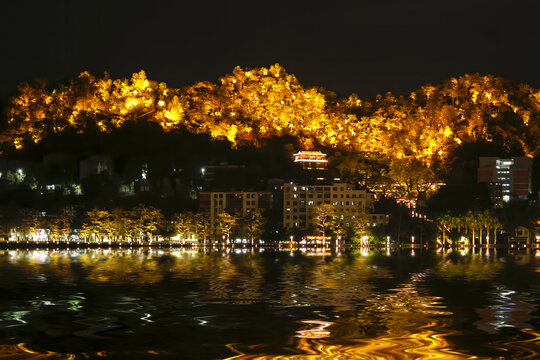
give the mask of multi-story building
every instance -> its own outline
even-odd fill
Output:
[[[203,191],[199,193],[199,206],[200,210],[210,210],[210,221],[213,223],[218,213],[225,211],[245,215],[249,212],[259,209],[268,209],[272,207],[273,201],[272,192],[268,191],[212,191]]]
[[[526,199],[531,191],[532,159],[525,157],[514,157],[507,159],[501,159],[497,157],[480,157],[478,171],[478,183],[488,183],[491,198],[495,207],[502,207],[503,202],[507,202],[511,199]]]
[[[358,215],[367,211],[372,212],[376,198],[374,194],[362,189],[356,189],[353,185],[345,183],[336,183],[324,185],[301,185],[294,183],[285,183],[283,187],[283,226],[288,229],[297,228],[304,230],[313,229],[316,227],[316,211],[317,207],[323,204],[331,204],[335,206],[336,212],[336,216],[345,216],[350,217]],[[383,214],[370,214],[373,224],[388,223],[388,216]]]

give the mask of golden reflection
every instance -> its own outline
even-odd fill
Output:
[[[453,330],[455,317],[445,299],[433,295],[432,289],[424,284],[435,275],[442,279],[493,280],[504,265],[494,257],[484,258],[479,253],[461,257],[458,253],[442,255],[437,265],[408,274],[406,280],[395,284],[396,276],[390,266],[382,265],[371,256],[309,256],[281,253],[274,257],[265,257],[254,254],[241,254],[180,249],[170,251],[158,249],[93,249],[65,251],[0,251],[0,268],[7,268],[9,276],[38,279],[42,276],[75,282],[82,276],[93,283],[147,285],[171,278],[198,282],[198,304],[231,304],[238,305],[264,303],[279,307],[280,311],[306,311],[299,321],[291,320],[292,326],[284,336],[285,343],[270,348],[271,344],[228,344],[228,348],[236,354],[228,359],[410,359],[478,359],[451,340],[463,338],[463,334]],[[512,335],[481,345],[525,359],[539,358],[540,335],[529,327],[535,311],[535,300],[510,287],[497,287],[487,295],[487,306],[475,311],[480,320],[472,324],[484,334],[502,334],[513,329]],[[74,359],[75,355],[35,350],[24,344],[0,346],[0,359]],[[77,311],[87,302],[79,295],[60,299],[41,297],[31,304],[34,310],[50,301]],[[5,313],[2,320],[9,324],[25,324],[26,313]],[[159,321],[159,317],[142,311],[140,319],[146,322]],[[137,299],[123,300],[126,304],[138,303]],[[146,349],[146,354],[154,355],[159,351]],[[379,283],[392,283],[382,290]],[[310,309],[329,309],[320,312]]]
[[[76,359],[76,356],[73,354],[62,354],[50,351],[41,352],[36,350],[30,349],[27,344],[23,343],[8,345],[0,345],[0,359],[26,359],[33,360],[50,359],[67,360]]]
[[[298,330],[291,341],[295,348],[288,351],[295,353],[290,355],[262,354],[252,354],[254,349],[236,344],[229,344],[228,348],[238,354],[227,359],[334,359],[338,358],[355,359],[466,359],[479,358],[456,348],[447,338],[458,333],[449,329],[452,321],[451,314],[440,302],[441,298],[421,295],[415,286],[425,278],[425,273],[416,273],[411,275],[410,280],[387,294],[374,294],[366,299],[368,305],[348,318],[341,318],[339,323],[356,324],[356,328],[349,326],[342,329],[334,322],[318,320],[301,321],[311,328]],[[336,326],[336,334],[327,329],[331,324]],[[378,334],[373,334],[373,329],[377,329]],[[337,331],[345,331],[341,335]]]
[[[463,279],[467,281],[486,280],[493,279],[502,269],[504,265],[493,259],[487,260],[479,254],[472,256],[466,256],[467,254],[462,253],[462,257],[460,259],[456,260],[445,259],[439,263],[436,269],[436,274],[444,278],[456,278]]]
[[[520,330],[529,335],[530,335],[530,339],[523,340],[505,341],[496,341],[489,343],[494,346],[501,347],[499,348],[507,349],[509,353],[520,354],[519,359],[536,359],[540,358],[540,333],[529,328]]]
[[[284,360],[300,360],[351,359],[375,359],[380,360],[391,359],[481,359],[481,358],[453,348],[452,344],[445,338],[453,333],[448,332],[443,334],[427,329],[419,329],[421,331],[401,334],[390,334],[342,343],[335,343],[330,340],[303,338],[298,338],[294,344],[296,350],[302,354],[287,355],[265,354],[247,354],[240,350],[237,344],[229,344],[227,347],[238,355],[227,358],[227,360],[238,360],[242,359],[263,360],[275,359]]]
[[[330,330],[325,329],[330,326],[334,323],[332,322],[317,320],[304,320],[299,323],[310,325],[310,329],[298,330],[296,336],[301,338],[312,339],[319,339],[329,337],[331,334]]]

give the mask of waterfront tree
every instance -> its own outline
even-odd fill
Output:
[[[129,212],[124,210],[120,208],[114,208],[111,212],[111,223],[113,235],[116,240],[124,241],[131,240],[132,233],[130,231],[133,221],[131,217]]]
[[[239,219],[237,215],[226,213],[228,212],[222,212],[217,215],[216,223],[217,221],[217,226],[218,234],[224,237],[226,244],[230,244],[230,237],[233,230],[238,225]]]
[[[87,215],[82,227],[81,231],[81,235],[88,240],[92,241],[103,242],[104,238],[111,234],[111,216],[109,212],[105,210],[99,210],[95,208],[87,212]]]
[[[244,224],[247,235],[249,237],[251,245],[253,245],[256,238],[260,237],[264,229],[266,223],[266,219],[265,219],[261,209],[259,209],[252,211],[248,212],[242,219],[243,224]]]
[[[139,204],[129,212],[132,220],[133,225],[132,230],[135,234],[144,239],[152,239],[157,234],[157,230],[162,226],[164,221],[164,217],[161,210],[157,209],[153,207],[148,207],[142,204]]]
[[[213,225],[210,220],[210,215],[209,211],[205,211],[194,214],[194,223],[196,232],[198,237],[202,237],[203,245],[206,245],[207,240],[212,236]]]
[[[332,230],[336,225],[336,218],[337,220],[336,210],[335,206],[331,204],[321,204],[315,208],[316,219],[316,223],[317,229],[320,235],[321,236],[325,237],[328,231]]]
[[[188,212],[177,213],[173,215],[172,220],[173,226],[176,234],[180,236],[180,240],[183,241],[188,237],[191,232],[195,232],[196,224],[196,220],[195,216],[192,212],[186,211]]]
[[[20,210],[20,217],[18,227],[19,232],[23,235],[23,239],[31,239],[32,234],[40,227],[40,213],[35,209],[25,208]]]
[[[60,210],[60,212],[56,215],[55,220],[57,224],[60,237],[65,241],[69,241],[72,231],[73,223],[75,216],[75,212],[72,207],[65,207]]]

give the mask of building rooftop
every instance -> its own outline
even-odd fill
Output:
[[[313,155],[326,156],[326,154],[321,152],[322,151],[299,151],[298,153],[294,154],[295,156],[298,155]]]

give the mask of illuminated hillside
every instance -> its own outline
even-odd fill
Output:
[[[295,77],[276,64],[268,68],[243,69],[236,67],[232,73],[221,78],[219,84],[203,82],[181,89],[168,88],[165,83],[159,83],[148,79],[143,71],[133,74],[131,79],[111,79],[108,74],[98,78],[85,71],[69,82],[53,89],[44,82],[20,85],[7,114],[7,124],[0,137],[0,141],[4,146],[20,148],[28,141],[38,142],[50,133],[61,132],[69,127],[82,131],[91,126],[106,132],[128,121],[141,120],[156,122],[166,130],[184,127],[195,133],[207,133],[214,137],[225,138],[234,143],[255,143],[265,137],[288,134],[298,136],[307,148],[317,144],[360,152],[376,154],[393,159],[399,158],[416,159],[428,165],[438,160],[444,161],[448,153],[461,143],[479,140],[500,142],[505,146],[517,141],[529,155],[538,154],[540,91],[525,85],[515,85],[503,79],[490,76],[469,75],[451,79],[439,86],[428,85],[412,93],[409,98],[397,98],[390,94],[369,101],[359,100],[355,94],[346,99],[340,99],[323,89],[303,87]]]

